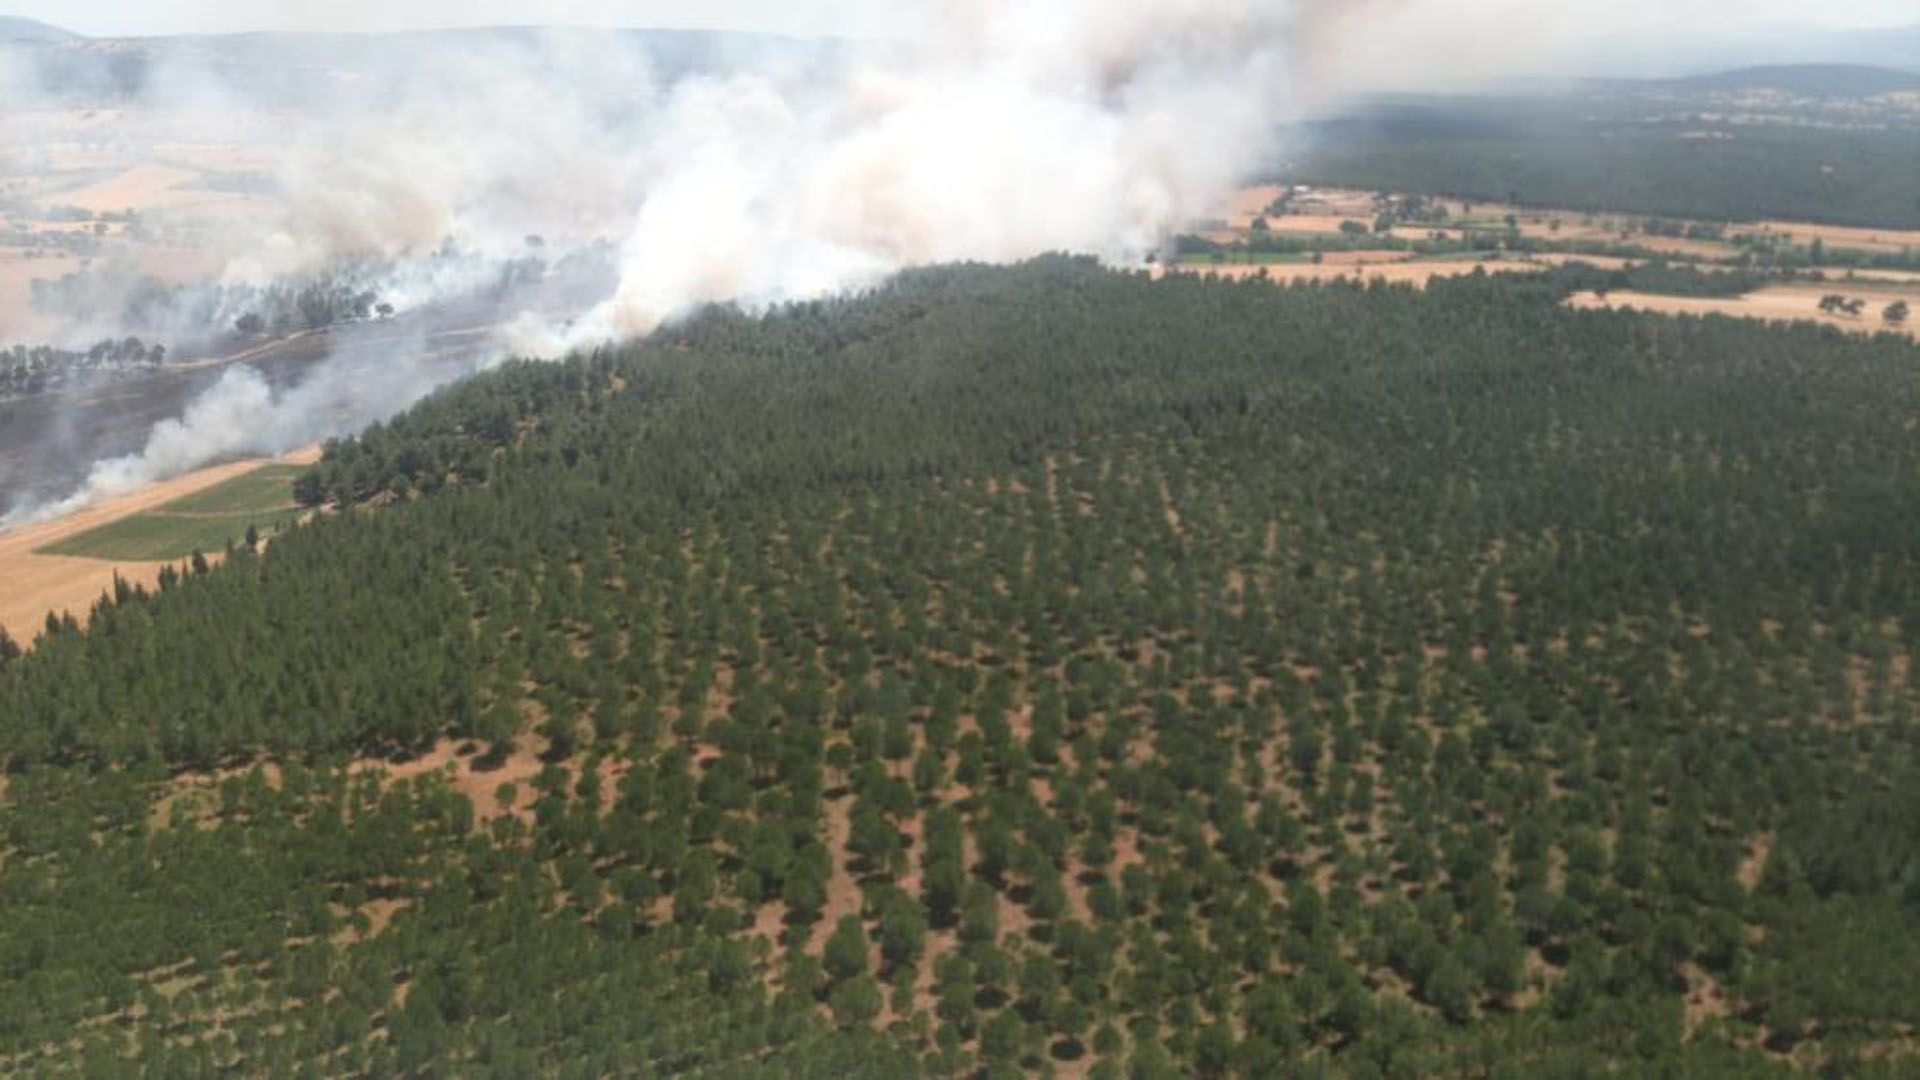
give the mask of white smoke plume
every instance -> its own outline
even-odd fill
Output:
[[[928,18],[913,45],[889,56],[855,60],[832,86],[795,97],[753,74],[677,87],[660,103],[656,145],[643,157],[646,191],[625,244],[620,289],[576,328],[571,340],[647,332],[662,321],[705,301],[771,302],[856,286],[910,264],[957,259],[1005,260],[1061,248],[1137,260],[1161,245],[1175,227],[1206,212],[1259,161],[1292,94],[1288,48],[1309,8],[1254,0],[1160,0],[1123,4],[1092,0],[1014,0],[953,5]]]
[[[550,256],[617,242],[617,281],[596,295],[547,296],[528,310],[489,310],[501,350],[540,355],[642,333],[708,302],[756,306],[857,289],[909,265],[952,260],[1005,261],[1061,249],[1137,263],[1213,208],[1267,158],[1275,132],[1306,100],[1327,64],[1304,64],[1300,50],[1335,47],[1358,5],[1314,0],[923,0],[898,19],[905,37],[811,50],[762,43],[692,72],[661,73],[650,56],[601,35],[553,32],[447,45],[427,39],[346,38],[328,43],[351,74],[301,86],[296,105],[236,101],[214,45],[169,56],[154,74],[153,108],[286,131],[292,148],[277,165],[278,209],[239,221],[206,223],[208,242],[226,253],[223,282],[256,284],[368,257],[391,261],[421,307],[472,293],[470,276],[434,270],[447,248],[503,259],[522,254],[534,234]],[[381,418],[469,365],[424,363],[413,347],[375,364],[330,362],[304,387],[275,394],[259,376],[237,368],[131,456],[102,462],[62,510],[230,455],[275,450]]]
[[[371,329],[363,333],[369,340],[341,344],[327,362],[294,387],[277,391],[259,371],[245,364],[230,365],[213,385],[193,399],[177,419],[163,420],[153,428],[139,451],[94,462],[80,489],[58,500],[20,507],[0,519],[0,527],[56,519],[102,499],[128,494],[218,460],[282,454],[341,433],[356,431],[411,406],[442,384],[486,366],[468,354],[436,349],[420,336],[383,337]]]
[[[203,464],[215,457],[263,449],[256,437],[272,410],[273,395],[266,381],[252,368],[240,366],[228,369],[216,385],[189,404],[180,419],[163,421],[153,429],[142,453],[100,461],[93,466],[84,489],[67,499],[36,510],[35,516],[49,518],[62,516],[95,500],[129,493]]]

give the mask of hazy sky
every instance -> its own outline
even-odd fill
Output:
[[[888,12],[913,5],[897,0],[624,0],[171,0],[0,0],[0,13],[37,18],[92,35],[121,35],[248,30],[377,30],[464,25],[539,24],[759,29],[800,34],[885,34]],[[1583,32],[1602,33],[1639,26],[1704,26],[1781,21],[1837,26],[1895,25],[1920,21],[1920,0],[1533,0],[1410,0],[1402,5],[1462,19],[1575,19]]]
[[[102,35],[257,30],[384,30],[481,25],[596,25],[757,29],[800,34],[845,33],[885,12],[889,4],[867,0],[541,0],[188,0],[0,0],[0,13],[30,16],[88,34]]]

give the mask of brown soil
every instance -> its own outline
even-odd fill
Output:
[[[534,797],[532,782],[544,767],[539,755],[543,740],[525,733],[516,738],[514,751],[500,768],[485,772],[474,771],[472,757],[461,757],[457,750],[466,740],[440,740],[428,754],[400,764],[364,760],[353,765],[354,771],[385,771],[391,779],[409,779],[438,773],[444,775],[451,787],[465,795],[472,804],[476,822],[487,822],[511,813],[531,822],[531,807]],[[514,805],[506,806],[499,802],[499,789],[510,782],[517,788]]]
[[[860,914],[863,904],[863,896],[857,881],[846,867],[851,831],[851,795],[827,801],[825,809],[827,835],[825,839],[827,848],[834,856],[826,892],[827,901],[819,921],[813,925],[807,948],[808,953],[818,956],[823,954],[826,942],[843,916]]]
[[[1690,1038],[1704,1025],[1710,1021],[1724,1019],[1732,1014],[1733,1008],[1724,989],[1714,977],[1693,963],[1683,965],[1682,974],[1688,985],[1684,1016],[1685,1030]]]
[[[364,935],[350,922],[335,933],[332,938],[332,943],[337,946],[349,945],[379,937],[391,924],[395,916],[401,911],[412,906],[411,901],[404,899],[375,899],[353,912],[346,911],[335,905],[334,914],[346,921],[356,914],[365,917],[367,923]]]
[[[1749,838],[1746,857],[1742,861],[1737,872],[1737,879],[1748,892],[1752,892],[1758,887],[1773,848],[1774,838],[1772,832],[1758,834]]]

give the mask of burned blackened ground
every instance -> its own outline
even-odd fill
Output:
[[[140,474],[158,480],[178,468],[210,464],[219,457],[281,451],[299,444],[347,434],[411,404],[425,393],[476,371],[503,353],[502,327],[524,313],[553,324],[614,288],[614,278],[604,251],[564,259],[524,281],[503,277],[500,287],[441,301],[398,316],[315,331],[268,342],[229,335],[208,344],[184,347],[168,366],[150,373],[132,373],[76,391],[0,401],[0,515],[68,497],[81,490],[99,462],[144,453],[158,424],[181,418],[240,366],[259,374],[281,407],[237,415],[228,422],[239,427],[213,451]]]
[[[244,351],[242,359],[211,357],[128,377],[72,395],[41,395],[0,403],[0,501],[15,507],[64,497],[84,484],[95,462],[141,452],[157,424],[179,417],[188,404],[215,385],[231,366],[243,363],[258,371],[278,393],[299,385],[326,361],[347,368],[377,369],[389,363],[419,363],[444,383],[473,369],[491,351],[490,327],[454,327],[444,319],[422,318],[309,334]]]

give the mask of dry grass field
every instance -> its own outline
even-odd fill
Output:
[[[1821,284],[1771,286],[1740,297],[1716,298],[1661,296],[1627,291],[1609,293],[1603,298],[1590,292],[1577,295],[1568,302],[1579,308],[1617,308],[1678,314],[1719,314],[1766,321],[1811,321],[1856,333],[1867,334],[1891,330],[1913,337],[1917,332],[1911,318],[1905,326],[1894,327],[1884,321],[1881,314],[1888,304],[1904,299],[1911,305],[1920,305],[1920,287],[1906,289],[1887,287],[1837,289]],[[1820,298],[1837,291],[1868,301],[1867,312],[1857,318],[1820,311]]]
[[[1874,269],[1855,273],[1854,278],[1864,284],[1888,283],[1893,284],[1920,284],[1920,271],[1889,269]],[[1843,277],[1829,279],[1836,287],[1847,287],[1850,279]]]
[[[1438,232],[1457,239],[1464,224],[1482,228],[1505,227],[1510,217],[1521,234],[1529,239],[1625,243],[1685,258],[1716,260],[1737,257],[1742,249],[1735,244],[1709,240],[1653,236],[1640,231],[1636,216],[1524,207],[1495,202],[1471,203],[1447,198],[1438,202],[1448,216],[1443,223],[1399,225],[1390,235],[1402,240],[1426,240]],[[1809,246],[1817,239],[1827,246],[1890,255],[1920,249],[1920,230],[1863,228],[1780,221],[1728,225],[1727,236],[1757,235],[1798,246]],[[1304,196],[1296,196],[1290,214],[1267,218],[1268,230],[1278,233],[1333,233],[1344,219],[1372,223],[1376,193],[1341,189],[1315,190]],[[1235,197],[1227,220],[1242,229],[1250,225],[1253,215],[1273,201],[1283,189],[1271,185],[1247,189]]]
[[[0,248],[0,346],[38,341],[58,328],[59,320],[36,313],[31,305],[31,284],[34,279],[56,278],[76,270],[83,264],[80,259],[62,256],[27,257],[17,249]]]
[[[182,190],[200,177],[198,173],[179,167],[146,162],[82,187],[62,192],[58,197],[62,203],[102,213],[110,213],[133,209],[144,211],[168,206],[179,199]]]
[[[1733,229],[1736,233],[1750,231],[1782,238],[1796,245],[1810,245],[1816,238],[1830,248],[1850,248],[1885,253],[1897,253],[1908,250],[1920,250],[1920,231],[1907,230],[1856,228],[1775,221],[1761,222],[1756,229]]]
[[[123,263],[167,283],[185,283],[221,273],[228,264],[236,238],[263,232],[279,211],[275,197],[220,182],[235,177],[267,177],[276,172],[282,155],[273,132],[257,127],[214,126],[194,118],[129,110],[39,110],[9,114],[5,143],[0,146],[0,228],[46,236],[61,233],[96,233],[99,242],[92,264]],[[40,258],[27,258],[27,247],[0,247],[0,344],[49,340],[61,330],[58,323],[38,316],[28,308],[30,282],[37,278],[54,279],[88,265],[86,260],[44,252]],[[72,211],[117,216],[113,221],[74,220]],[[138,213],[142,227],[136,232],[117,217],[129,211]]]
[[[1270,205],[1285,193],[1286,187],[1279,185],[1269,184],[1247,187],[1236,191],[1229,201],[1228,210],[1221,217],[1236,228],[1248,228],[1256,217],[1262,216]]]
[[[1444,199],[1436,202],[1447,214],[1442,222],[1397,225],[1388,235],[1403,241],[1459,240],[1472,231],[1507,230],[1509,218],[1521,236],[1536,240],[1629,243],[1662,253],[1690,259],[1719,260],[1738,256],[1740,249],[1730,243],[1645,235],[1632,217]],[[1370,229],[1379,212],[1379,193],[1352,189],[1310,189],[1294,195],[1288,213],[1265,217],[1268,232],[1288,236],[1337,235],[1343,223],[1358,222]],[[1255,219],[1286,190],[1274,184],[1241,189],[1216,218],[1228,227],[1207,231],[1207,238],[1224,243],[1243,238]],[[1842,234],[1870,235],[1869,230],[1826,230],[1813,226],[1791,227],[1829,233],[1827,244],[1873,248],[1871,244],[1844,242]],[[1882,241],[1902,234],[1882,234]]]
[[[1364,281],[1382,280],[1396,284],[1409,284],[1422,288],[1433,279],[1471,274],[1478,268],[1488,272],[1515,271],[1522,272],[1544,270],[1544,264],[1509,258],[1411,260],[1402,253],[1384,253],[1398,257],[1371,262],[1350,258],[1337,258],[1331,252],[1323,263],[1295,262],[1261,264],[1188,262],[1157,270],[1156,274],[1176,273],[1239,279],[1264,277],[1275,282],[1300,281],[1329,281],[1343,278]],[[1367,253],[1343,253],[1348,256]]]
[[[1862,335],[1886,331],[1916,335],[1914,318],[1901,325],[1886,322],[1882,313],[1897,300],[1920,306],[1920,271],[1863,269],[1850,276],[1830,270],[1826,281],[1774,285],[1737,298],[1674,297],[1627,291],[1579,295],[1568,301],[1576,307],[1623,307],[1682,314],[1716,313],[1765,321],[1813,321]],[[1457,241],[1512,229],[1529,240],[1573,244],[1624,244],[1706,269],[1725,268],[1749,250],[1728,240],[1649,235],[1636,216],[1521,207],[1500,203],[1441,199],[1442,222],[1399,224],[1387,235],[1408,243],[1433,240]],[[1315,260],[1291,257],[1269,261],[1218,262],[1195,256],[1161,271],[1276,281],[1355,279],[1426,285],[1431,279],[1485,271],[1539,271],[1577,261],[1607,270],[1629,270],[1635,260],[1564,252],[1499,257],[1417,258],[1409,252],[1366,250],[1345,252],[1325,251]],[[1343,224],[1357,221],[1371,229],[1381,204],[1380,193],[1358,189],[1308,188],[1293,192],[1287,214],[1264,216],[1266,232],[1296,240],[1339,235]],[[1820,240],[1828,249],[1891,255],[1920,249],[1920,231],[1834,227],[1792,222],[1768,221],[1725,228],[1729,238],[1756,234],[1802,248]],[[1228,245],[1247,240],[1254,221],[1287,191],[1282,186],[1267,185],[1240,190],[1214,219],[1224,225],[1205,234],[1208,239]],[[1821,298],[1836,293],[1864,301],[1867,309],[1857,317],[1820,311]]]
[[[0,626],[24,646],[41,630],[49,613],[69,612],[82,619],[98,596],[111,590],[115,577],[150,588],[169,561],[110,560],[40,553],[44,550],[251,473],[272,462],[255,459],[199,470],[125,496],[106,500],[62,518],[0,532]],[[281,464],[305,464],[318,459],[318,448],[310,448],[276,459]]]
[[[1531,260],[1548,266],[1562,266],[1574,263],[1580,263],[1604,270],[1623,270],[1635,264],[1632,260],[1617,257],[1580,255],[1559,253],[1543,253],[1531,255]]]

